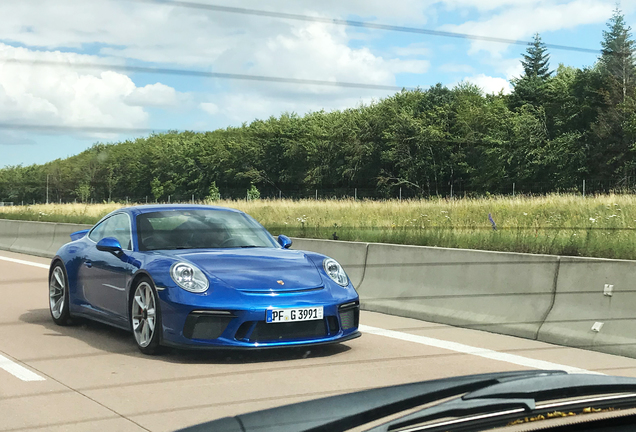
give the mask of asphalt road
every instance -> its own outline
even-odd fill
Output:
[[[240,353],[170,351],[158,357],[147,357],[138,352],[131,334],[89,321],[77,327],[58,327],[51,321],[47,301],[47,259],[0,251],[0,431],[169,431],[208,420],[310,399],[380,386],[468,374],[536,368],[553,368],[636,377],[636,359],[562,347],[545,343],[368,312],[361,314],[363,337],[343,344],[308,349]]]

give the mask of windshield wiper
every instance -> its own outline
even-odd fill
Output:
[[[463,427],[463,430],[480,430],[484,428],[504,425],[510,421],[527,416],[536,416],[562,410],[570,412],[593,406],[598,407],[608,404],[612,407],[627,406],[634,407],[636,402],[636,379],[630,378],[585,374],[571,374],[555,376],[551,375],[510,380],[471,392],[461,397],[408,415],[369,430],[375,432],[384,432],[407,429],[412,432],[419,431],[447,431],[451,427]],[[424,425],[422,423],[449,417],[457,417],[452,420]],[[624,393],[608,397],[594,397],[594,396]],[[553,401],[550,403],[539,403],[545,401]]]
[[[266,246],[252,245],[246,245],[244,246],[240,246],[240,248],[262,248]]]
[[[184,429],[183,432],[223,431],[228,432],[250,432],[345,431],[420,406],[456,396],[456,398],[396,419],[371,429],[376,432],[399,431],[418,431],[481,430],[483,426],[505,425],[510,421],[527,416],[556,411],[560,409],[569,411],[592,406],[636,406],[636,379],[586,374],[569,375],[562,371],[520,371],[466,376],[393,386],[318,399],[221,419]],[[588,396],[585,400],[570,400],[541,404],[542,401]],[[628,392],[628,394],[607,396],[611,394]],[[440,419],[446,419],[435,423],[430,423]]]

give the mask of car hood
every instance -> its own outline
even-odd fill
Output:
[[[233,288],[245,291],[262,292],[279,292],[292,290],[316,288],[323,285],[323,281],[316,267],[303,252],[285,249],[264,248],[232,249],[217,249],[180,251],[175,255],[194,264],[206,273],[221,280]]]

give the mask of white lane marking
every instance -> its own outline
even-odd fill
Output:
[[[46,379],[39,375],[1,355],[0,356],[0,368],[20,379],[27,382],[38,381],[43,381]],[[47,269],[49,269],[49,265],[23,260],[0,256],[0,260],[37,267]]]
[[[3,369],[23,381],[31,382],[32,381],[43,381],[46,379],[39,375],[20,365],[5,357],[0,354],[0,369]]]
[[[513,354],[505,353],[483,348],[479,348],[454,342],[390,330],[383,329],[365,325],[360,325],[359,330],[363,332],[392,338],[448,350],[477,356],[493,360],[501,361],[521,366],[538,369],[563,370],[569,373],[603,374],[575,367],[539,360],[528,358]]]
[[[41,268],[48,269],[50,268],[50,266],[46,264],[44,264],[23,260],[6,257],[0,256],[0,260],[11,262],[15,263],[28,265]]]

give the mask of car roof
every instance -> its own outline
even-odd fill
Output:
[[[124,207],[116,210],[113,212],[126,212],[134,216],[145,213],[162,211],[183,210],[203,210],[224,211],[238,213],[244,213],[239,210],[231,208],[225,207],[194,204],[155,204],[151,205],[144,205]]]

